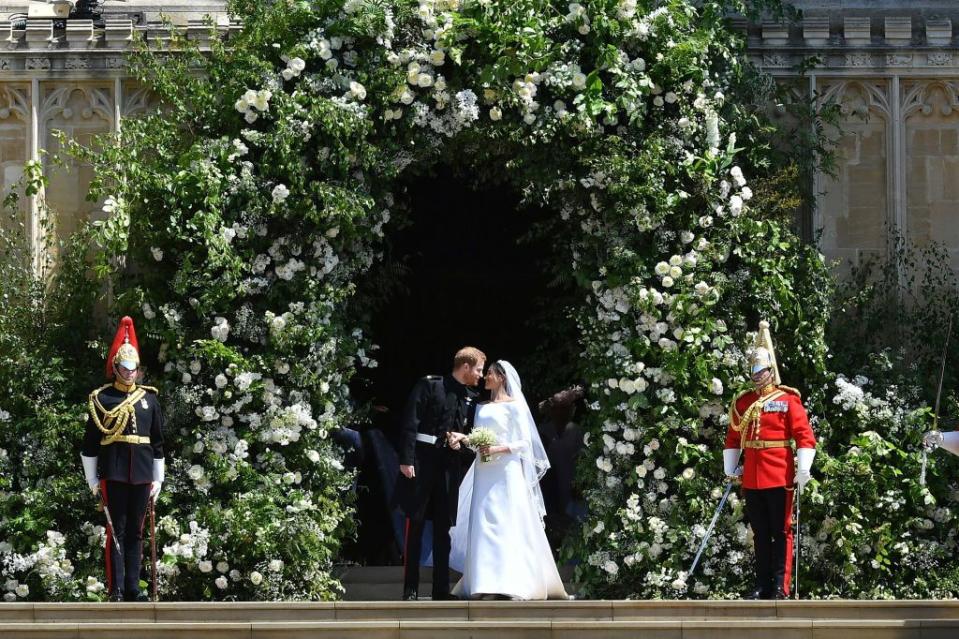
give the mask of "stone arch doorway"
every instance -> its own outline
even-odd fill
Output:
[[[441,164],[405,175],[395,190],[402,219],[387,231],[383,259],[359,293],[374,343],[379,347],[374,355],[379,364],[354,383],[357,399],[374,407],[370,427],[378,430],[395,447],[406,399],[417,379],[427,374],[448,373],[454,352],[463,345],[477,345],[492,359],[508,359],[519,369],[533,411],[536,403],[577,380],[576,327],[567,312],[576,290],[572,281],[556,280],[554,267],[567,249],[562,239],[547,230],[553,211],[524,205],[515,187],[508,183],[483,181],[462,168]],[[366,563],[389,563],[398,559],[399,547],[383,549],[397,540],[396,529],[391,536],[382,529],[389,524],[382,514],[381,496],[360,493],[357,520],[359,530],[354,559]],[[384,481],[369,466],[364,474],[370,482]],[[367,454],[373,442],[363,437]],[[374,493],[381,486],[365,486]]]

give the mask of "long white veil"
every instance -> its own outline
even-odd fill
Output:
[[[508,361],[500,360],[498,362],[506,372],[506,393],[516,401],[518,420],[517,426],[519,438],[529,444],[528,448],[520,449],[517,453],[522,459],[526,482],[531,494],[533,502],[541,518],[545,517],[546,513],[545,505],[540,485],[540,481],[550,467],[550,463],[528,404],[522,390],[521,382],[518,373]]]

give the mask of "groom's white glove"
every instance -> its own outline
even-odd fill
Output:
[[[162,484],[165,478],[165,459],[163,458],[153,460],[153,473],[154,479],[151,485],[150,498],[155,500],[161,490]]]
[[[801,491],[811,478],[811,468],[816,452],[815,448],[799,448],[797,451],[797,470],[795,478],[797,484]]]
[[[742,476],[744,470],[739,465],[739,461],[742,451],[739,449],[724,449],[723,451],[724,471],[726,476],[731,479]]]
[[[81,455],[81,459],[84,471],[85,479],[93,495],[96,496],[99,490],[99,482],[97,476],[97,471],[98,457],[89,457]]]

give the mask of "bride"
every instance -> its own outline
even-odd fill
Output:
[[[461,484],[455,527],[451,531],[451,566],[464,574],[451,593],[461,598],[482,598],[501,597],[522,600],[568,599],[550,550],[542,522],[545,512],[539,481],[550,465],[523,393],[517,372],[509,362],[500,360],[491,364],[486,377],[485,387],[491,391],[491,401],[480,405],[476,412],[474,428],[488,428],[496,434],[498,444],[481,449]],[[462,436],[452,444],[458,446]],[[486,454],[489,461],[481,461]]]

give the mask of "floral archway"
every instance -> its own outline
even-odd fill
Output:
[[[604,0],[582,4],[539,0],[235,1],[244,30],[206,56],[186,51],[176,56],[143,53],[135,68],[166,106],[162,112],[127,124],[116,144],[89,158],[99,169],[93,195],[109,197],[109,218],[98,226],[99,272],[110,277],[118,310],[136,313],[156,352],[170,432],[169,485],[161,499],[162,593],[168,598],[331,598],[338,592],[333,570],[340,542],[352,524],[340,457],[327,434],[359,417],[346,385],[358,367],[375,365],[375,351],[353,312],[356,283],[375,263],[394,217],[394,183],[410,166],[454,159],[500,173],[531,202],[552,208],[569,242],[566,266],[583,290],[578,317],[582,375],[591,383],[587,447],[579,474],[591,514],[566,549],[589,596],[722,596],[744,590],[749,545],[737,504],[722,520],[700,574],[688,579],[685,571],[716,501],[726,402],[743,381],[743,348],[760,317],[772,321],[787,376],[802,380],[815,407],[825,403],[829,276],[816,251],[798,242],[787,220],[757,206],[750,175],[767,176],[778,169],[762,119],[748,98],[762,83],[741,57],[741,39],[727,26],[727,9],[757,9],[719,0]],[[845,559],[839,552],[820,567],[820,592],[835,592]],[[870,584],[890,578],[877,568]]]

